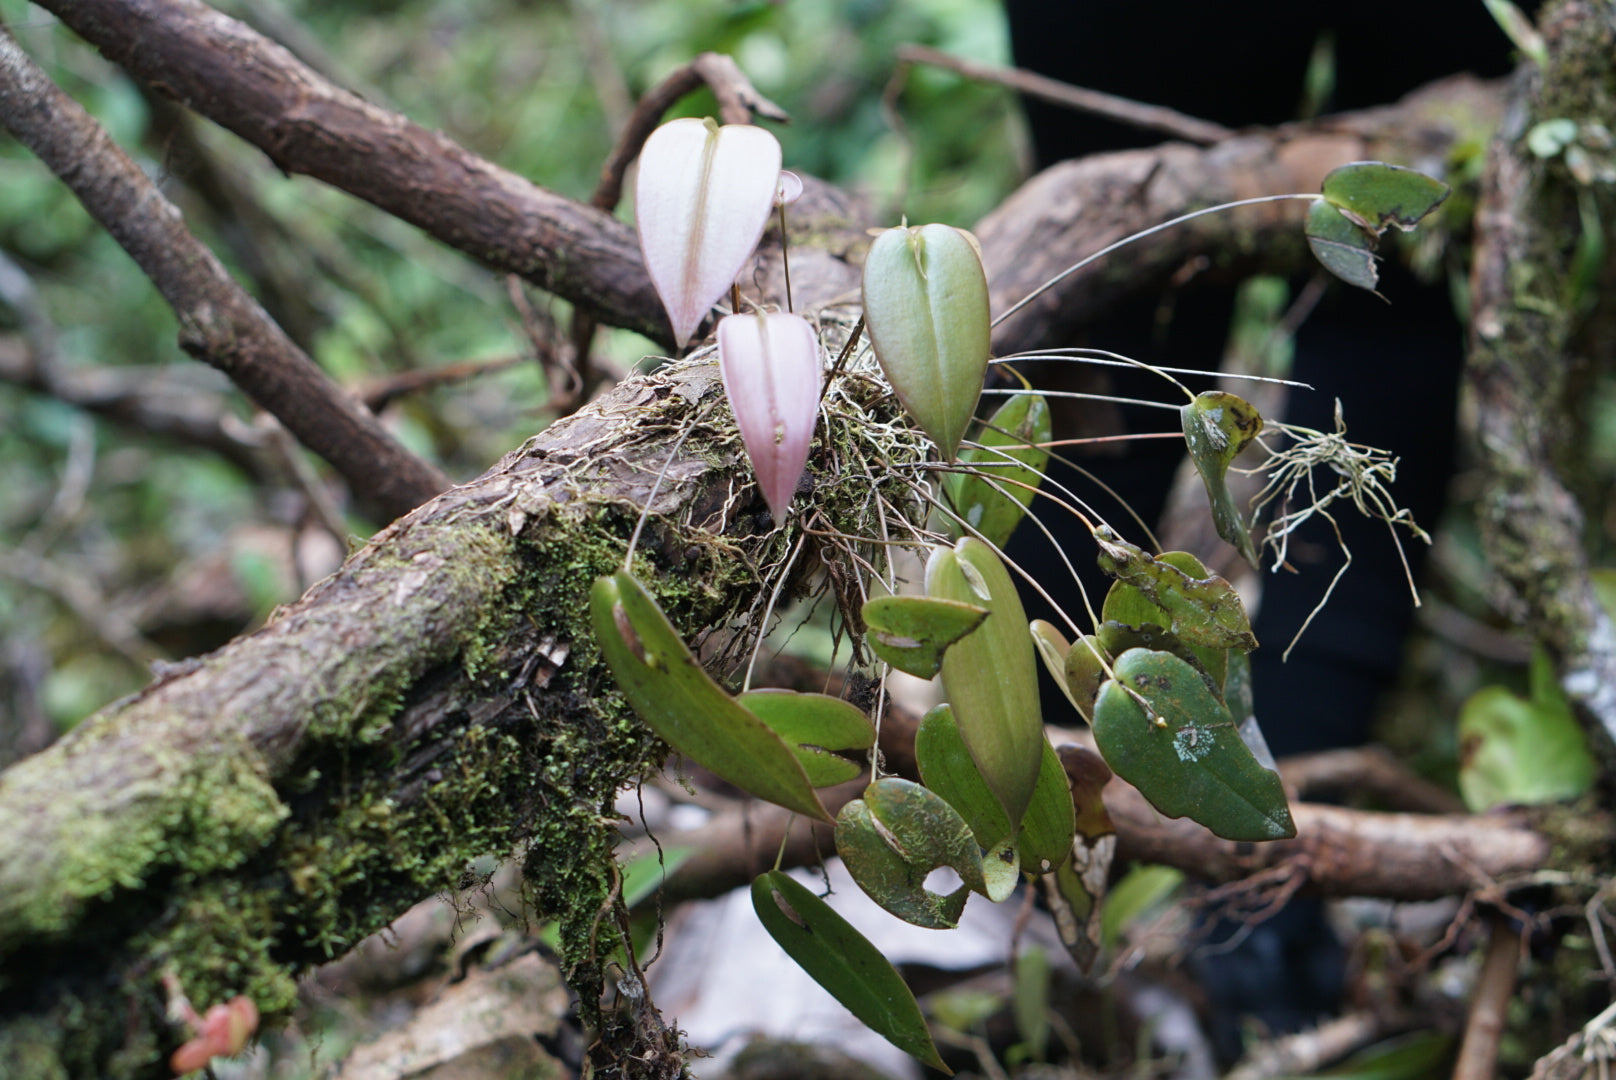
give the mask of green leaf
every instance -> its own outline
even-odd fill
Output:
[[[1094,702],[1101,685],[1108,676],[1102,660],[1108,663],[1112,656],[1097,635],[1085,635],[1072,645],[1066,657],[1064,679],[1069,697],[1085,720],[1092,721]]]
[[[1541,649],[1533,655],[1532,699],[1523,699],[1500,686],[1485,687],[1470,697],[1461,709],[1459,719],[1460,756],[1459,787],[1468,807],[1477,813],[1501,805],[1533,805],[1574,798],[1589,790],[1598,771],[1584,734],[1562,692],[1554,682],[1552,662]]]
[[[953,461],[976,407],[989,359],[990,323],[987,282],[973,238],[961,230],[939,224],[889,229],[874,240],[865,259],[862,283],[865,325],[879,364],[908,413],[937,446],[945,461]]]
[[[1051,415],[1046,400],[1040,396],[1023,394],[1010,397],[992,416],[977,438],[980,447],[964,450],[960,456],[962,464],[977,466],[981,474],[949,473],[943,478],[943,490],[952,508],[988,542],[1002,549],[1027,511],[1043,478],[1050,453],[1039,445],[1052,439]]]
[[[631,574],[623,570],[597,579],[591,591],[591,620],[600,649],[626,699],[641,719],[673,748],[713,773],[758,797],[819,820],[832,820],[792,752],[774,731],[731,697],[703,670],[652,597]]]
[[[1549,159],[1557,156],[1576,141],[1579,131],[1578,124],[1573,120],[1561,117],[1542,121],[1531,128],[1526,134],[1526,145],[1532,154],[1541,159]]]
[[[947,703],[930,710],[923,718],[916,732],[915,757],[922,781],[926,787],[947,801],[964,818],[980,847],[991,848],[1008,838],[1012,831],[1003,807],[988,787],[977,768],[961,736],[951,708]]]
[[[875,745],[876,733],[873,722],[865,713],[845,700],[827,695],[778,689],[762,689],[740,695],[738,703],[763,721],[788,744],[814,787],[826,787],[852,780],[865,770],[860,764],[838,755],[837,751],[866,751]]]
[[[1351,285],[1373,292],[1378,284],[1374,237],[1357,226],[1330,203],[1322,200],[1311,205],[1306,222],[1305,233],[1310,250],[1321,265],[1332,274]]]
[[[1159,865],[1137,865],[1131,869],[1108,891],[1106,908],[1102,920],[1102,941],[1108,945],[1115,945],[1134,922],[1158,906],[1183,884],[1186,875],[1181,871],[1171,867]]]
[[[1029,873],[1043,872],[1060,865],[1070,857],[1076,824],[1072,792],[1068,776],[1054,747],[1045,740],[1036,788],[1018,835],[1021,865]]]
[[[868,632],[866,640],[876,655],[901,671],[925,679],[935,676],[940,668],[945,650],[977,628],[987,616],[987,609],[978,605],[930,597],[886,596],[867,601],[861,610]]]
[[[1036,619],[1029,622],[1029,631],[1037,652],[1051,677],[1075,708],[1082,709],[1067,683],[1066,666],[1071,647],[1059,630],[1045,620]]]
[[[1013,987],[1012,1002],[1017,1031],[1027,1054],[1034,1060],[1043,1061],[1050,1028],[1049,1020],[1051,967],[1047,954],[1040,948],[1033,946],[1024,948],[1016,954],[1013,969]]]
[[[1331,170],[1324,178],[1321,187],[1325,200],[1341,211],[1349,220],[1377,236],[1392,225],[1407,232],[1445,200],[1450,192],[1448,185],[1413,169],[1381,162],[1366,161],[1350,163]]]
[[[883,778],[868,786],[862,798],[849,802],[838,815],[835,830],[836,847],[851,876],[872,899],[887,911],[915,925],[939,929],[955,927],[971,890],[986,894],[981,852],[965,819],[940,796],[920,785],[898,778]],[[947,897],[924,888],[926,876],[943,865],[956,870],[963,884]]]
[[[1186,644],[1228,648],[1254,649],[1257,644],[1241,599],[1231,583],[1215,574],[1195,578],[1174,563],[1181,561],[1190,566],[1200,566],[1177,558],[1174,552],[1157,559],[1103,527],[1095,529],[1093,535],[1100,548],[1099,567],[1118,580],[1138,588],[1147,600],[1160,608],[1169,617],[1167,628]]]
[[[990,548],[975,538],[964,538],[952,549],[937,549],[925,570],[928,595],[985,606],[991,614],[979,629],[950,648],[944,656],[940,673],[964,742],[984,779],[1005,809],[1012,828],[1019,826],[1036,784],[1045,737],[1039,703],[1034,652],[1023,608],[1007,570]]]
[[[1248,527],[1227,486],[1226,473],[1235,459],[1263,429],[1263,419],[1255,408],[1237,396],[1219,391],[1205,391],[1181,409],[1181,420],[1189,455],[1200,474],[1211,504],[1215,526],[1220,537],[1235,547],[1255,567],[1258,560]]]
[[[1284,790],[1277,774],[1259,765],[1240,737],[1228,711],[1208,689],[1200,673],[1183,660],[1168,653],[1136,649],[1122,655],[1114,666],[1119,680],[1105,683],[1096,704],[1093,728],[1097,744],[1111,768],[1140,791],[1161,812],[1170,817],[1190,817],[1225,839],[1254,841],[1286,838],[1296,835]]]
[[[912,992],[892,965],[866,938],[818,897],[787,874],[777,870],[761,874],[751,885],[753,907],[766,931],[804,971],[870,1029],[926,1065],[952,1075],[939,1056]]]

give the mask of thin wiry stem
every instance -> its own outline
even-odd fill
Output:
[[[1073,274],[1101,258],[1127,245],[1199,217],[1240,207],[1291,200],[1317,201],[1323,197],[1317,194],[1293,193],[1258,197],[1230,202],[1184,214],[1119,240],[1080,260],[1046,281],[994,319],[990,326],[996,327],[1025,307],[1035,299]]]

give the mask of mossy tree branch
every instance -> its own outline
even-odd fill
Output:
[[[1616,214],[1616,192],[1609,183],[1580,184],[1561,159],[1541,160],[1529,152],[1524,138],[1534,123],[1559,117],[1616,130],[1616,4],[1608,0],[1568,0],[1548,8],[1543,24],[1550,58],[1544,70],[1525,69],[1517,82],[1501,134],[1492,144],[1477,217],[1468,380],[1477,406],[1479,445],[1487,475],[1479,513],[1489,560],[1514,594],[1520,621],[1554,654],[1563,688],[1587,724],[1607,777],[1616,775],[1616,627],[1595,598],[1585,537],[1586,518],[1567,478],[1573,462],[1574,387],[1593,361],[1589,345],[1616,335],[1616,302],[1594,282],[1610,282],[1616,272],[1616,250],[1606,242],[1604,268],[1579,267],[1579,247],[1589,218],[1603,223],[1607,238]]]

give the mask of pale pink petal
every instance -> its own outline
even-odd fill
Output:
[[[677,344],[682,349],[713,305],[722,298],[755,250],[772,211],[780,175],[781,149],[773,134],[752,125],[717,125],[709,120],[681,119],[662,125],[648,138],[641,152],[635,200],[638,233],[648,273],[668,312]]]
[[[775,198],[775,205],[784,206],[793,204],[800,198],[804,190],[803,182],[798,175],[790,171],[782,171],[779,176]]]
[[[819,344],[811,324],[798,315],[778,313],[731,315],[719,321],[717,337],[722,378],[749,458],[776,523],[782,522],[806,465],[817,417],[823,376]]]

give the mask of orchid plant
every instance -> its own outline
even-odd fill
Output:
[[[1150,553],[1125,541],[1077,497],[1044,483],[1051,436],[1048,403],[1031,388],[1012,394],[967,443],[989,366],[992,319],[979,248],[970,233],[941,224],[901,225],[878,234],[863,263],[862,320],[875,361],[906,416],[935,448],[941,493],[922,487],[956,542],[928,545],[923,596],[875,595],[850,619],[880,661],[921,678],[940,676],[946,702],[924,717],[915,743],[921,783],[881,774],[874,720],[836,697],[777,690],[732,694],[705,672],[629,565],[594,584],[591,620],[606,662],[639,717],[679,752],[762,799],[835,826],[836,849],[863,890],[898,918],[937,929],[955,926],[971,893],[1003,901],[1023,877],[1041,883],[1069,951],[1087,969],[1100,953],[1099,914],[1115,838],[1099,792],[1114,770],[1169,817],[1189,816],[1225,839],[1259,842],[1295,835],[1285,793],[1256,728],[1246,654],[1257,644],[1239,594],[1188,552]],[[748,264],[772,213],[802,188],[782,167],[780,144],[763,128],[679,119],[660,127],[644,145],[635,201],[641,247],[681,350],[727,293],[732,306],[714,330],[723,385],[761,494],[777,526],[787,522],[811,453],[825,382],[824,351],[814,324],[788,310],[741,310],[735,279]],[[802,967],[871,1028],[928,1065],[945,1069],[910,991],[882,955],[818,897],[776,868],[753,882],[754,907],[770,934]],[[1444,198],[1447,187],[1410,169],[1360,162],[1329,173],[1319,194],[1276,196],[1311,201],[1304,233],[1323,266],[1356,286],[1375,288],[1375,241],[1387,227],[1411,228]],[[1039,496],[1083,518],[1103,567],[1115,580],[1090,628],[1028,622],[1001,548]],[[1187,391],[1180,413],[1187,451],[1201,473],[1219,533],[1256,564],[1250,525],[1225,486],[1226,471],[1266,427],[1255,407],[1231,393]],[[1036,674],[1039,657],[1092,728],[1100,755],[1077,747],[1052,748],[1044,733]],[[833,818],[817,792],[869,769],[870,784]],[[928,874],[946,865],[961,883],[946,895],[927,888]],[[1287,468],[1285,453],[1272,451],[1275,471]]]

